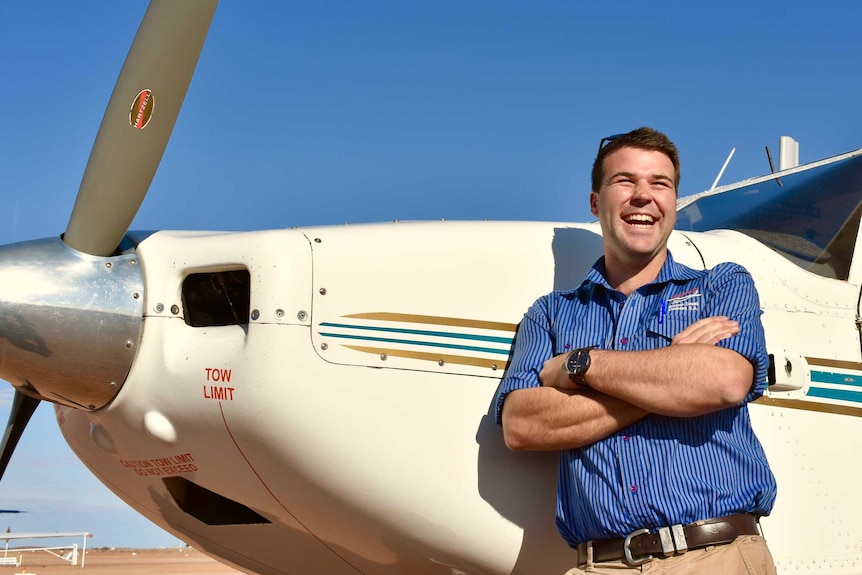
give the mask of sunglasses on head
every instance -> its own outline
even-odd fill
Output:
[[[608,144],[615,139],[616,139],[626,134],[615,134],[601,139],[599,147],[599,152]]]

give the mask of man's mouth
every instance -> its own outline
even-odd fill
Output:
[[[656,220],[653,216],[646,214],[630,214],[623,217],[623,220],[627,223],[631,225],[642,226],[650,226],[654,224]]]

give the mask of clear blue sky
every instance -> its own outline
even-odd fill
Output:
[[[721,183],[767,173],[766,144],[776,158],[779,135],[797,137],[803,163],[862,146],[862,82],[855,66],[862,51],[862,2],[781,1],[673,2],[661,7],[644,1],[588,2],[560,1],[304,2],[222,0],[182,112],[156,178],[132,228],[237,230],[406,219],[588,220],[589,169],[601,137],[646,124],[665,131],[682,150],[682,196],[709,188],[732,146],[738,149]],[[143,1],[2,0],[0,10],[0,244],[58,235],[64,230],[105,105],[147,4]],[[0,487],[0,507],[27,508],[27,515],[0,517],[14,531],[90,530],[94,546],[165,546],[179,542],[136,515],[91,476],[63,442],[48,404],[37,411]],[[4,422],[13,391],[1,386],[0,417]]]

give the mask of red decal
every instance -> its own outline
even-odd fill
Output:
[[[150,89],[144,89],[135,97],[130,110],[129,120],[131,125],[138,129],[143,129],[149,122],[152,117],[154,106],[154,97]]]
[[[209,368],[205,368],[207,381],[213,381],[218,382],[220,381],[229,383],[231,378],[232,370],[228,369]]]
[[[203,386],[203,395],[205,399],[212,399],[222,401],[233,401],[235,388],[231,387],[213,386]]]
[[[189,453],[184,453],[166,457],[141,460],[120,460],[121,465],[132,470],[139,476],[159,476],[174,475],[182,473],[190,473],[198,470],[197,466],[192,463],[195,461],[193,456]]]

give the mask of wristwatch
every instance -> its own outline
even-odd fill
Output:
[[[585,380],[585,376],[590,366],[590,351],[592,348],[579,348],[572,351],[568,354],[563,365],[563,369],[574,383],[581,387],[590,387]]]

